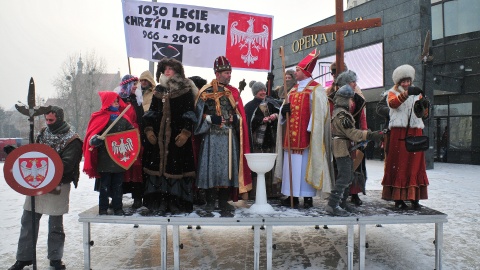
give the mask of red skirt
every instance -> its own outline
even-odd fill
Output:
[[[428,199],[427,187],[429,183],[426,171],[425,156],[424,152],[407,152],[404,141],[406,128],[393,128],[390,132],[390,140],[388,152],[385,162],[385,168],[384,177],[382,183],[383,187],[382,198],[388,200],[419,200]],[[414,128],[409,128],[409,135],[418,136],[422,135],[422,129]]]

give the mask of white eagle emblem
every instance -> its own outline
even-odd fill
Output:
[[[231,40],[231,46],[236,45],[238,42],[240,49],[248,47],[247,54],[241,56],[242,59],[248,66],[258,60],[258,56],[254,56],[252,53],[252,47],[258,51],[262,48],[267,48],[267,43],[269,39],[269,29],[267,25],[262,25],[264,32],[254,33],[254,22],[255,20],[251,17],[248,21],[249,27],[245,32],[237,29],[236,26],[239,24],[236,21],[232,23],[230,28]]]
[[[47,174],[48,163],[47,161],[43,159],[39,161],[40,160],[34,159],[28,159],[30,160],[25,160],[21,161],[20,166],[21,172],[26,182],[28,182],[31,186],[36,187],[40,185],[43,181],[45,178]],[[29,165],[30,162],[31,166],[27,166]]]
[[[112,143],[112,148],[114,155],[116,155],[120,154],[122,157],[119,159],[123,162],[124,162],[130,159],[130,155],[129,157],[128,153],[134,150],[133,147],[133,143],[131,138],[127,138],[125,143],[123,138],[120,138],[120,142],[114,141]]]

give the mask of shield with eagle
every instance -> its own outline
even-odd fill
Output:
[[[48,172],[48,157],[37,157],[33,158],[19,158],[18,163],[20,170],[21,175],[27,184],[33,187],[38,187],[44,181],[46,176]]]
[[[108,153],[112,160],[121,167],[126,170],[130,168],[139,156],[141,146],[139,133],[137,129],[133,129],[131,130],[109,134],[105,138],[105,145]]]

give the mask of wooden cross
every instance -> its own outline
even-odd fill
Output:
[[[336,34],[336,66],[337,68],[336,72],[337,74],[341,73],[344,69],[344,36],[343,31],[350,30],[365,28],[377,27],[381,26],[381,18],[376,18],[356,21],[354,22],[344,22],[343,4],[343,0],[336,0],[336,23],[330,25],[310,27],[303,30],[303,36],[306,36],[315,34],[335,32]]]

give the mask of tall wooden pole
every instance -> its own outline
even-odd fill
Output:
[[[290,122],[290,113],[286,113],[286,127],[287,147],[288,159],[289,173],[290,195],[290,200],[291,208],[294,208],[293,196],[293,192],[292,165],[291,157],[290,136],[290,130],[289,126]],[[285,63],[285,59],[283,46],[280,46],[279,51],[280,56],[282,60],[283,85],[285,94],[286,96],[284,103],[285,104],[289,103],[288,97],[288,93],[286,93],[287,88],[286,90],[287,85],[286,84]]]
[[[337,30],[336,33],[336,66],[337,70],[336,73],[339,74],[345,69],[344,64],[344,32],[341,30]],[[343,4],[343,0],[336,0],[336,23],[343,23],[344,21]]]

